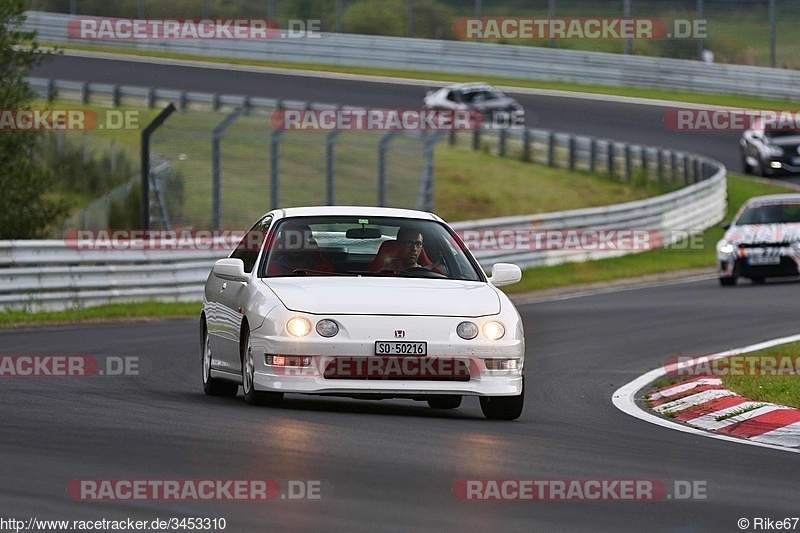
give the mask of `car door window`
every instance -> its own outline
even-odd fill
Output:
[[[263,218],[258,222],[248,231],[230,256],[232,258],[237,258],[242,260],[244,264],[244,270],[248,273],[252,272],[258,259],[261,248],[268,229],[272,221],[271,215]]]

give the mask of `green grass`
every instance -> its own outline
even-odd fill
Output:
[[[700,268],[713,269],[716,261],[715,246],[724,233],[720,223],[702,233],[695,241],[703,246],[694,249],[682,248],[664,249],[614,258],[576,263],[569,263],[526,270],[520,283],[503,288],[508,293],[518,293],[576,284],[609,281],[622,278]],[[740,175],[728,174],[728,205],[725,220],[729,221],[745,200],[753,196],[791,192],[795,191],[779,185],[763,183]]]
[[[108,52],[140,56],[208,62],[213,63],[312,71],[400,78],[430,81],[433,87],[455,82],[482,81],[499,86],[589,93],[702,104],[745,108],[778,110],[793,109],[797,106],[797,101],[736,95],[715,94],[687,91],[679,91],[650,88],[621,87],[593,84],[583,84],[571,82],[535,80],[509,77],[443,73],[401,69],[358,67],[312,63],[244,60],[228,58],[218,58],[119,48],[111,46],[82,45],[70,44],[51,44],[66,49]],[[420,104],[425,91],[420,87]],[[536,127],[535,123],[528,126]]]
[[[116,320],[190,317],[195,318],[200,316],[201,306],[200,302],[161,302],[149,301],[137,303],[118,303],[61,311],[47,311],[31,313],[23,310],[7,310],[0,313],[0,328],[10,328],[43,323],[51,324],[56,323],[72,323],[88,321],[107,321]]]
[[[722,382],[725,387],[749,399],[759,402],[767,402],[800,408],[800,375],[795,374],[789,375],[770,375],[766,372],[766,375],[722,375]],[[747,354],[747,358],[762,356],[781,357],[792,358],[793,361],[800,356],[800,343],[790,343]]]

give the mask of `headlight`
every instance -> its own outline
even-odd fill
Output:
[[[457,327],[457,333],[462,339],[469,340],[473,339],[477,336],[479,331],[477,326],[471,322],[461,322]]]
[[[332,320],[328,319],[324,319],[319,321],[316,325],[316,330],[319,335],[323,337],[329,338],[335,336],[339,331],[339,327],[337,323]]]
[[[764,147],[767,155],[774,157],[782,156],[784,154],[784,150],[780,147],[778,146],[768,145]]]
[[[734,249],[733,245],[729,243],[725,243],[719,246],[719,252],[724,254],[728,254],[733,253]]]
[[[497,340],[503,337],[505,332],[504,326],[500,322],[492,321],[488,321],[483,326],[483,333],[485,337],[491,340]]]
[[[292,317],[287,323],[286,329],[292,336],[299,337],[305,337],[310,333],[311,329],[311,324],[306,318],[302,317]]]

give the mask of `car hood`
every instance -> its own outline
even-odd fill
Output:
[[[296,277],[265,278],[261,280],[281,301],[288,310],[316,314],[412,315],[473,317],[498,314],[501,308],[500,300],[494,288],[487,283],[454,280],[387,277],[355,277],[304,276]]]
[[[800,223],[786,223],[784,224],[759,224],[736,226],[732,226],[725,234],[724,240],[732,244],[775,243],[787,243],[800,242]]]

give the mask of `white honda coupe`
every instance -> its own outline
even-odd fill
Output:
[[[523,406],[524,333],[521,318],[510,300],[497,287],[518,282],[522,273],[515,264],[495,263],[489,279],[457,234],[435,214],[400,209],[338,206],[290,208],[271,211],[259,219],[228,258],[217,261],[205,285],[200,331],[203,385],[206,395],[235,396],[241,384],[247,404],[278,406],[285,393],[332,395],[369,399],[402,398],[426,401],[432,409],[457,409],[464,396],[478,396],[486,418],[511,420],[520,417]]]

